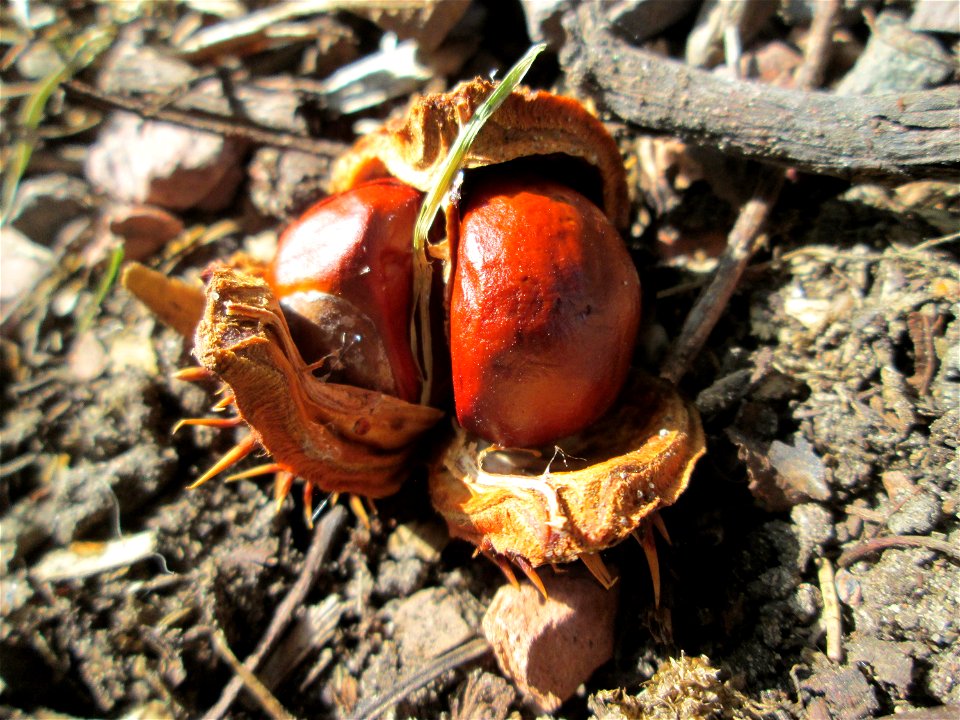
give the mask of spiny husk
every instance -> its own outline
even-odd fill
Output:
[[[577,100],[543,91],[534,91],[522,86],[516,89],[485,124],[466,154],[462,166],[465,170],[536,156],[562,155],[582,160],[598,169],[602,182],[603,211],[617,227],[626,227],[629,209],[625,170],[616,144],[599,120],[588,112]],[[375,177],[392,176],[423,191],[429,190],[436,178],[437,171],[464,125],[495,85],[489,80],[478,78],[459,85],[450,92],[424,96],[414,101],[402,118],[392,120],[378,131],[362,137],[332,168],[331,192],[340,192]]]
[[[265,281],[225,265],[213,266],[205,292],[206,306],[195,336],[195,353],[202,366],[216,374],[233,392],[239,413],[274,461],[316,488],[329,492],[352,493],[377,499],[396,492],[405,476],[408,460],[416,439],[436,423],[443,413],[433,408],[407,403],[391,396],[355,387],[324,382],[313,375],[296,348],[277,300]]]
[[[665,381],[639,374],[624,391],[620,405],[578,437],[561,441],[563,453],[531,470],[531,453],[520,451],[499,451],[489,455],[462,428],[456,428],[455,437],[431,470],[430,491],[433,505],[445,518],[452,536],[468,540],[484,551],[511,559],[521,558],[534,567],[545,564],[568,562],[619,543],[652,513],[675,502],[686,487],[695,463],[706,449],[698,412]],[[556,470],[565,464],[579,466],[575,469]],[[488,469],[493,464],[502,465],[499,472]]]

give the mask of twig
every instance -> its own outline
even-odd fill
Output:
[[[725,310],[749,263],[759,246],[760,232],[777,200],[783,183],[783,171],[776,168],[764,168],[758,173],[757,184],[752,196],[743,206],[727,240],[727,246],[710,283],[702,292],[686,319],[681,332],[661,368],[661,376],[675,383],[685,374]],[[817,4],[812,36],[797,80],[808,90],[813,81],[822,75],[822,69],[828,60],[831,47],[829,40],[839,12],[838,0]]]
[[[301,605],[316,579],[319,571],[327,557],[334,539],[346,522],[347,512],[343,506],[335,506],[317,523],[311,544],[298,578],[282,602],[277,606],[270,624],[254,653],[242,664],[249,672],[254,673],[292,620],[296,609]],[[224,689],[219,700],[204,716],[203,720],[220,720],[226,713],[244,685],[244,680],[238,675],[231,680]]]
[[[292,716],[254,674],[239,662],[229,645],[221,629],[211,629],[209,634],[215,648],[220,656],[228,662],[236,674],[237,679],[239,679],[272,720],[295,720]]]
[[[895,536],[887,536],[875,538],[843,552],[837,559],[838,566],[847,567],[867,556],[884,549],[892,547],[921,547],[940,552],[951,557],[955,560],[960,561],[960,549],[950,543],[925,536],[899,535]]]
[[[583,3],[578,10],[577,21],[567,28],[575,37],[566,44],[560,59],[571,85],[595,96],[600,106],[639,128],[678,136],[695,143],[724,148],[728,153],[809,172],[851,179],[957,178],[960,174],[960,154],[956,140],[960,125],[960,87],[953,85],[925,91],[872,96],[848,96],[783,89],[752,82],[730,80],[642,51],[618,37],[605,20],[599,3]]]
[[[102,92],[81,81],[71,80],[62,85],[68,96],[103,110],[123,110],[147,119],[166,122],[227,137],[243,139],[256,144],[301,151],[321,156],[333,157],[342,153],[347,147],[342,143],[272,130],[268,128],[240,122],[226,116],[209,113],[196,109],[188,111],[159,107],[139,99]]]
[[[377,696],[357,710],[350,716],[367,720],[373,720],[408,694],[422,687],[435,678],[448,671],[459,667],[482,657],[490,651],[490,646],[484,638],[479,637],[468,641],[441,654],[402,680],[398,684],[381,695]]]
[[[822,86],[826,67],[829,63],[832,47],[832,35],[840,19],[841,4],[840,0],[822,0],[816,4],[813,19],[807,39],[807,45],[805,50],[804,61],[798,71],[795,79],[798,88],[808,90]]]
[[[823,620],[826,632],[826,657],[837,664],[843,661],[842,639],[842,617],[835,582],[834,568],[828,559],[824,558],[818,561],[818,577],[823,603]]]
[[[713,279],[700,295],[687,317],[681,332],[661,366],[660,375],[671,382],[677,383],[685,374],[724,311],[750,259],[757,248],[759,232],[779,194],[783,179],[782,171],[771,168],[764,168],[760,171],[754,195],[745,203],[728,237],[727,247],[720,259]]]

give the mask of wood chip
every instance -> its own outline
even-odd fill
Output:
[[[38,562],[31,574],[39,582],[53,582],[80,579],[131,565],[156,554],[157,542],[155,534],[150,530],[104,542],[74,542],[68,548],[55,550],[48,553]]]

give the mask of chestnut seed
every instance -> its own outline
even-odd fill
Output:
[[[422,195],[415,189],[391,178],[369,182],[318,202],[284,231],[267,277],[281,304],[300,352],[308,364],[332,355],[336,380],[385,393],[413,403],[418,399],[420,381],[409,338],[413,270],[411,238]]]
[[[458,420],[465,429],[503,447],[535,447],[580,431],[597,419],[612,405],[628,373],[640,315],[640,288],[637,272],[617,231],[601,211],[577,191],[547,180],[505,179],[501,176],[484,180],[467,199],[462,216],[450,308],[450,337],[455,405]]]

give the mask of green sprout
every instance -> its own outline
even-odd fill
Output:
[[[418,347],[417,338],[419,329],[421,373],[423,384],[421,402],[426,403],[430,395],[432,375],[432,346],[429,311],[431,290],[430,267],[426,252],[428,235],[441,204],[450,191],[465,157],[483,126],[522,80],[538,55],[547,47],[542,43],[531,47],[509,71],[504,78],[484,100],[470,119],[461,128],[459,134],[439,169],[436,180],[425,197],[415,224],[413,240],[414,260],[413,305],[413,316],[411,322],[411,339],[414,347]]]

